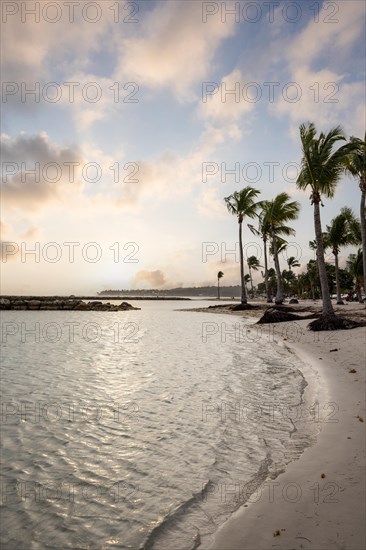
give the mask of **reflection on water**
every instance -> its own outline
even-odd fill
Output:
[[[290,460],[298,456],[314,436],[310,409],[302,401],[305,382],[298,368],[298,360],[264,338],[259,338],[252,321],[218,315],[173,311],[195,305],[188,302],[142,302],[137,304],[143,310],[126,312],[3,312],[2,369],[2,540],[5,548],[80,548],[84,549],[129,548],[190,549],[208,536],[243,502],[247,500],[265,478],[275,474]],[[294,423],[286,406],[292,406],[298,417]],[[299,407],[308,414],[298,415]]]

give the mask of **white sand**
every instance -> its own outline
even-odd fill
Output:
[[[318,384],[324,384],[323,389],[330,405],[323,409],[322,429],[315,445],[305,450],[300,459],[288,465],[285,472],[281,474],[263,490],[261,498],[256,502],[240,508],[217,532],[211,545],[201,547],[219,550],[268,550],[274,548],[284,550],[299,549],[330,550],[362,550],[366,549],[365,526],[365,425],[358,417],[365,419],[365,370],[366,328],[361,328],[345,331],[313,333],[305,329],[310,321],[299,321],[304,333],[298,342],[290,344],[288,340],[282,343],[293,349],[305,363],[303,375],[315,374]],[[282,328],[278,323],[276,333]],[[349,372],[353,367],[357,373]],[[330,352],[335,347],[338,351]],[[273,498],[270,494],[271,486]]]

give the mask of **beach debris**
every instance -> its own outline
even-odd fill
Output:
[[[281,535],[281,531],[280,530],[276,530],[273,534],[274,537],[277,537]]]
[[[349,373],[357,373],[357,370],[353,368],[349,370]]]
[[[258,307],[254,305],[248,304],[244,304],[240,303],[240,304],[235,305],[230,308],[232,311],[251,310],[258,309]]]
[[[364,421],[363,417],[358,415],[357,417],[360,422],[364,422]]]
[[[300,320],[304,320],[304,316],[301,316],[285,310],[281,308],[281,309],[274,307],[269,307],[265,312],[261,318],[257,322],[257,324],[265,324],[287,322]],[[311,315],[311,317],[305,317],[306,318],[314,318],[314,315]]]
[[[317,318],[308,325],[309,330],[314,331],[325,331],[344,330],[356,328],[360,327],[365,326],[365,322],[360,322],[338,316],[332,315],[321,315]]]
[[[323,480],[326,476],[323,472],[320,477],[321,477]]]
[[[338,348],[336,348],[328,350],[331,352],[335,352],[338,351]]]

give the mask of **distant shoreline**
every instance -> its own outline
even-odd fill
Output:
[[[42,301],[57,300],[91,300],[102,301],[119,300],[160,300],[191,300],[191,298],[183,297],[171,297],[149,296],[125,296],[121,295],[117,296],[106,296],[62,295],[45,295],[41,296],[33,295],[28,296],[24,295],[0,295],[0,299],[17,300],[38,300]]]

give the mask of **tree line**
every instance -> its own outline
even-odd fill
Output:
[[[363,140],[352,136],[348,141],[341,126],[334,127],[327,133],[318,134],[314,123],[301,124],[299,129],[302,152],[300,171],[296,183],[298,189],[310,191],[310,202],[313,207],[315,239],[309,244],[316,254],[316,260],[308,263],[306,273],[297,277],[297,286],[298,290],[304,287],[308,278],[314,293],[316,281],[319,283],[322,300],[322,318],[319,323],[325,328],[338,328],[340,324],[335,316],[330,294],[329,273],[330,269],[325,260],[325,253],[328,248],[334,256],[334,268],[337,302],[341,304],[341,278],[338,257],[341,248],[350,245],[361,245],[356,254],[351,254],[348,259],[348,269],[354,280],[357,293],[361,297],[361,286],[366,292],[366,223],[365,219],[366,173],[365,163],[366,151],[366,133]],[[264,287],[267,301],[272,302],[273,284],[275,280],[275,304],[283,304],[285,289],[294,283],[292,269],[296,264],[296,258],[289,258],[288,269],[285,273],[280,270],[279,255],[287,245],[286,238],[296,233],[290,224],[299,217],[300,205],[284,192],[279,194],[271,200],[258,200],[260,191],[252,186],[248,186],[224,198],[229,213],[237,217],[238,225],[240,261],[241,301],[243,306],[248,306],[248,295],[246,283],[250,282],[253,296],[252,269],[257,270],[260,266],[256,256],[247,259],[249,274],[244,274],[243,239],[243,221],[255,219],[256,225],[248,223],[248,227],[252,233],[261,238],[263,245],[264,269]],[[341,176],[345,173],[358,180],[361,193],[359,220],[347,206],[333,219],[323,233],[319,206],[323,206],[322,197],[333,198]],[[274,257],[274,270],[268,269],[268,252]],[[218,272],[218,292],[220,279],[225,274]],[[338,142],[345,142],[337,148]]]

